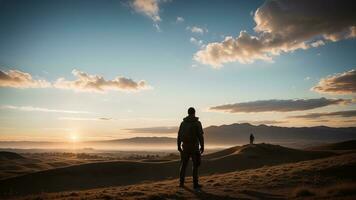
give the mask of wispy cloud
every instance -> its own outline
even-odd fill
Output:
[[[203,34],[209,31],[207,30],[209,29],[199,27],[197,26],[191,26],[193,27],[189,26],[185,28],[193,33]]]
[[[76,121],[108,121],[112,120],[112,118],[98,117],[92,118],[76,117],[60,117],[57,119],[61,120]]]
[[[105,117],[101,117],[98,119],[106,121],[112,120],[112,118]]]
[[[132,0],[131,2],[131,6],[135,11],[143,14],[147,16],[153,20],[154,22],[158,22],[162,20],[161,19],[159,15],[159,0]]]
[[[179,15],[176,19],[176,23],[181,23],[185,21],[183,17],[179,17]]]
[[[231,36],[226,37],[222,42],[215,42],[207,44],[205,48],[199,51],[194,55],[194,59],[199,62],[205,64],[210,65],[216,68],[222,67],[224,63],[234,62],[247,63],[251,63],[257,60],[272,61],[272,57],[280,54],[284,52],[292,52],[298,49],[306,49],[323,45],[328,42],[334,42],[345,39],[356,37],[356,28],[355,23],[356,15],[352,1],[346,1],[330,0],[326,3],[322,0],[307,1],[303,0],[276,0],[272,1],[266,1],[254,14],[254,20],[257,25],[253,28],[257,34],[254,36],[249,34],[245,31],[241,31],[239,35],[235,38]]]
[[[137,128],[123,129],[129,131],[131,133],[153,133],[160,134],[173,133],[177,133],[178,129],[178,127],[175,126],[171,127],[153,127]]]
[[[282,112],[301,111],[314,109],[331,105],[335,105],[346,104],[351,103],[352,100],[342,99],[332,99],[320,98],[318,99],[298,99],[280,100],[276,99],[268,100],[263,100],[247,102],[238,103],[232,104],[228,104],[211,107],[210,106],[209,110],[216,111],[221,111],[231,113],[242,113],[265,112]]]
[[[160,4],[162,3],[169,2],[169,0],[129,0],[130,3],[129,4],[132,9],[138,13],[140,13],[148,17],[154,22],[153,27],[159,32],[161,32],[161,29],[159,24],[162,20],[160,16]],[[180,17],[176,19],[178,23],[178,19],[180,23],[181,22],[185,20],[181,17]]]
[[[321,93],[340,94],[349,94],[356,93],[356,70],[354,69],[349,71],[329,76],[320,80],[319,83],[314,87],[310,89],[314,91]]]
[[[88,114],[92,112],[83,111],[69,110],[65,110],[53,109],[37,107],[27,106],[18,106],[8,105],[4,105],[0,107],[2,109],[9,109],[22,111],[35,112],[45,112],[60,113],[77,114]]]
[[[261,120],[257,121],[251,120],[252,121],[246,120],[242,121],[239,121],[239,123],[249,123],[255,125],[259,125],[263,124],[266,125],[281,124],[289,122],[287,121],[270,120]]]
[[[0,70],[0,87],[4,87],[21,88],[44,88],[51,87],[51,84],[45,80],[35,80],[31,75],[31,74],[17,70],[13,70],[5,71]]]
[[[311,113],[302,115],[290,116],[287,118],[296,118],[309,119],[313,119],[325,117],[344,117],[348,118],[352,117],[356,117],[356,110],[349,110],[347,111],[341,111],[333,112],[315,113]]]
[[[90,92],[103,92],[109,90],[131,91],[135,91],[152,88],[143,80],[137,82],[129,78],[123,77],[117,77],[112,80],[105,80],[104,77],[97,75],[90,75],[84,72],[79,71],[75,69],[72,72],[77,79],[73,81],[69,81],[64,79],[65,78],[60,78],[54,83],[54,87],[62,89],[68,89],[77,91]]]
[[[203,45],[203,41],[195,38],[193,37],[191,37],[190,40],[191,43],[200,47],[204,46]]]

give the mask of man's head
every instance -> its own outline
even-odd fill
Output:
[[[191,106],[188,110],[188,114],[194,116],[195,114],[195,109],[192,107]]]

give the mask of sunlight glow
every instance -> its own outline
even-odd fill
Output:
[[[70,141],[74,143],[78,141],[79,139],[78,135],[74,133],[72,133],[69,137]]]

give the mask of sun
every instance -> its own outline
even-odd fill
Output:
[[[71,134],[69,137],[70,141],[73,142],[77,142],[78,140],[79,139],[77,134]]]

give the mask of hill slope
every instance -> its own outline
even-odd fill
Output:
[[[43,171],[0,181],[0,193],[4,194],[10,191],[15,191],[20,194],[36,193],[46,191],[50,192],[72,190],[95,188],[121,185],[136,184],[142,181],[156,181],[171,178],[176,178],[178,174],[179,161],[161,162],[140,162],[116,161],[114,162],[105,162],[85,164]],[[264,144],[258,144],[256,145],[246,145],[239,148],[232,149],[204,157],[202,166],[200,170],[200,174],[204,175],[256,168],[264,166],[314,159],[334,155],[333,153],[297,150],[276,145]]]
[[[347,141],[336,143],[327,144],[313,147],[307,149],[314,150],[356,150],[356,140],[350,140],[348,141]]]
[[[0,152],[0,160],[12,160],[21,159],[25,159],[24,157],[18,154],[13,152],[1,151]]]
[[[313,160],[254,169],[201,177],[200,181],[204,186],[201,192],[196,192],[191,189],[191,178],[187,182],[187,187],[182,189],[177,187],[178,179],[164,181],[117,187],[111,187],[81,191],[74,191],[62,193],[42,194],[29,197],[33,199],[117,199],[223,199],[309,199],[356,199],[356,175],[354,172],[356,165],[356,154],[354,153]]]

